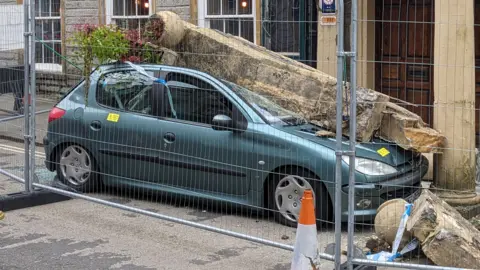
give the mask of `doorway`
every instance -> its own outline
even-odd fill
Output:
[[[400,101],[393,101],[422,117],[426,124],[433,125],[433,104],[434,100],[433,81],[433,75],[434,15],[434,0],[418,0],[414,1],[398,0],[376,0],[376,13],[375,34],[376,38],[375,89],[394,98],[416,105],[407,105]]]
[[[318,12],[316,0],[293,0],[289,1],[281,0],[263,0],[262,27],[262,45],[268,49],[296,60],[313,67],[317,68],[317,60]]]

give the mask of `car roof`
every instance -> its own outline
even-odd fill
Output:
[[[133,65],[139,66],[143,68],[147,68],[160,69],[166,68],[181,72],[186,72],[192,74],[200,75],[205,77],[209,77],[217,80],[221,80],[218,78],[212,75],[195,69],[169,65],[155,64],[140,63],[136,63]],[[114,70],[125,69],[130,69],[131,67],[129,64],[121,62],[114,62],[112,63],[104,64],[100,65],[97,67],[97,71],[101,73],[106,73]]]

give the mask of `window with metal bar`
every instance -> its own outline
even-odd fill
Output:
[[[255,12],[254,12],[256,0],[205,0],[204,4],[206,5],[204,17],[205,19],[204,25],[209,28],[218,30],[230,34],[241,37],[249,41],[255,42]]]
[[[61,33],[60,0],[35,0],[35,20],[36,46],[36,63],[45,64],[61,64],[61,60],[60,56],[61,52]]]
[[[140,33],[142,28],[148,20],[150,15],[151,5],[151,0],[109,0],[114,2],[112,2],[112,22],[121,28],[126,29],[138,29]]]

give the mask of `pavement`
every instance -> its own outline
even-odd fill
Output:
[[[62,202],[7,212],[4,219],[0,221],[0,269],[179,269],[269,269],[273,270],[290,269],[291,252],[203,230],[78,199],[74,199]],[[290,245],[294,245],[295,229],[277,224],[268,217],[253,217],[241,212],[228,212],[193,203],[186,204],[178,200],[160,200],[145,196],[131,196],[118,189],[109,192],[88,194],[94,197],[186,220],[208,225]],[[23,117],[16,120],[0,123],[0,167],[22,178],[24,173],[23,130]],[[41,184],[52,184],[55,175],[44,168],[44,149],[38,145],[35,156],[36,174]],[[23,191],[23,185],[0,174],[0,195]],[[329,243],[335,242],[333,226],[319,230],[317,235],[320,251]],[[374,233],[371,225],[356,226],[355,243],[363,248],[365,239]],[[36,127],[36,141],[40,144],[46,129],[48,113],[37,116]],[[40,109],[50,109],[53,105],[53,101],[39,100],[36,105]],[[0,96],[0,108],[10,108],[8,97]],[[333,263],[323,261],[320,269],[333,269]],[[343,249],[346,250],[347,233],[344,227],[342,234]],[[415,255],[409,259],[413,263],[426,263]],[[7,117],[0,112],[0,118]],[[377,268],[383,270],[390,268]]]
[[[10,140],[19,141],[19,142],[23,141],[24,135],[24,118],[22,117],[17,119],[4,122],[3,123],[1,119],[17,116],[5,111],[13,111],[13,101],[14,103],[13,95],[6,95],[0,95],[0,138],[6,138]],[[35,127],[36,133],[36,144],[42,144],[42,141],[47,129],[48,112],[44,113],[38,114],[36,118],[36,123]],[[43,98],[38,98],[36,102],[36,112],[50,110],[54,106],[55,102],[49,99]]]

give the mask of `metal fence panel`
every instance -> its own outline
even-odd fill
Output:
[[[89,1],[86,8],[59,0],[25,2],[22,10],[16,5],[0,9],[1,36],[0,49],[22,49],[23,59],[0,69],[0,98],[11,98],[11,102],[2,100],[2,112],[13,108],[14,114],[0,117],[0,123],[10,136],[24,141],[23,149],[0,144],[1,149],[24,155],[16,166],[0,166],[0,173],[21,183],[28,193],[38,188],[152,217],[292,251],[302,194],[305,189],[314,189],[317,211],[320,269],[362,269],[359,265],[411,269],[444,269],[429,262],[420,247],[391,263],[368,260],[362,248],[379,227],[374,224],[376,210],[381,203],[400,197],[414,203],[418,191],[428,188],[433,191],[456,191],[465,196],[475,193],[475,124],[475,87],[472,36],[473,15],[461,9],[471,7],[459,1],[399,0],[317,1],[313,0],[283,1],[270,0],[192,1],[188,4],[169,1]],[[386,172],[373,178],[368,172],[386,170],[402,170],[418,159],[416,153],[404,149],[404,145],[375,138],[359,144],[357,125],[365,124],[356,117],[364,108],[356,93],[362,88],[369,88],[390,96],[389,102],[418,114],[426,124],[444,133],[449,141],[442,156],[432,155],[428,174],[422,179],[412,171],[389,177]],[[195,33],[199,43],[180,43],[167,49],[152,46],[146,41],[151,29],[163,29],[151,17],[155,12],[172,10],[187,22],[230,34],[225,36],[215,32]],[[285,94],[281,85],[250,83],[251,88],[238,86],[255,73],[259,82],[267,81],[262,70],[273,69],[271,58],[285,66],[277,74],[287,84],[296,70],[305,69],[315,76],[335,77],[338,83],[331,88],[335,101],[318,100],[313,106],[299,95],[316,79],[307,76]],[[322,122],[313,125],[303,122],[304,115],[290,111],[306,106],[335,108],[336,121],[331,128],[344,131],[322,137]],[[77,53],[101,55],[144,64],[107,64],[91,72],[100,62],[96,58],[91,66]],[[95,35],[96,43],[83,47],[74,42],[75,34]],[[380,146],[392,156],[389,167],[374,158]],[[440,2],[465,15],[462,20],[438,6]],[[100,33],[94,31],[105,24],[119,26]],[[262,49],[254,49],[253,43],[284,56],[273,56]],[[453,42],[454,32],[462,37],[462,42]],[[451,117],[465,124],[445,123]],[[207,35],[211,42],[202,43],[201,35]],[[226,63],[223,70],[218,70],[218,63]],[[398,181],[401,177],[419,181]],[[460,259],[451,257],[452,266]],[[163,63],[155,63],[161,55]],[[465,170],[462,178],[457,171]],[[191,66],[198,70],[183,69]],[[16,20],[3,20],[9,16]]]

